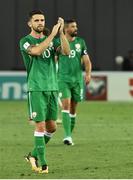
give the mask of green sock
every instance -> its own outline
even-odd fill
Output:
[[[53,133],[50,133],[46,131],[44,133],[45,144],[47,144],[49,142],[51,138]]]
[[[34,137],[35,135],[35,145],[37,152],[37,154],[40,160],[41,164],[41,166],[48,164],[46,163],[45,150],[44,134],[44,133],[39,132],[35,132]]]
[[[31,156],[37,158],[37,151],[35,146],[32,152],[31,151]]]
[[[62,110],[62,120],[65,133],[65,137],[71,137],[71,120],[69,115],[69,111]]]
[[[75,126],[76,114],[72,115],[74,114],[70,114],[71,122],[71,132],[72,132]]]

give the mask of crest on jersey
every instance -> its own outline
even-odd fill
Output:
[[[32,114],[32,118],[35,118],[37,116],[37,112],[33,112]]]
[[[80,44],[75,44],[76,51],[79,52],[81,51],[81,47]]]

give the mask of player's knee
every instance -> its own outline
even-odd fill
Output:
[[[56,123],[52,121],[49,125],[48,123],[46,127],[47,131],[47,132],[52,133],[54,133],[56,130]]]
[[[48,131],[46,132],[53,133],[56,131],[56,127],[52,127],[46,130]]]
[[[70,105],[68,104],[63,104],[63,108],[61,109],[66,110],[70,110]]]
[[[62,102],[62,109],[65,110],[70,110],[70,99],[64,99]]]
[[[36,126],[35,130],[39,132],[44,132],[45,130],[45,122],[40,122],[36,123],[35,127]]]
[[[44,132],[45,130],[45,128],[43,127],[36,127],[36,131],[39,132]]]
[[[56,123],[55,122],[51,129],[51,133],[54,133],[55,132],[57,127]]]
[[[55,126],[52,130],[51,128],[51,133],[54,133],[56,131],[56,127]]]

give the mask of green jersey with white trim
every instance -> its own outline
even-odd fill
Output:
[[[30,35],[27,35],[20,40],[20,47],[21,53],[23,57],[24,62],[27,72],[27,81],[28,91],[53,91],[58,90],[57,75],[56,71],[55,58],[55,51],[58,46],[59,46],[59,42],[54,39],[53,40],[50,44],[48,48],[39,56],[31,55],[28,54],[27,50],[29,46],[36,45],[36,46],[46,39],[48,37],[46,36],[44,37],[39,39],[35,38]]]
[[[73,41],[69,42],[70,47],[71,51],[69,56],[68,56],[61,54],[59,56],[59,64],[58,77],[59,81],[70,82],[74,83],[75,82],[81,82],[82,80],[82,67],[81,60],[82,56],[87,54],[87,48],[85,42],[82,38],[78,37],[75,37],[75,39]]]

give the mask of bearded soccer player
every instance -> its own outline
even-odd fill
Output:
[[[50,139],[53,133],[56,129],[56,122],[58,109],[57,106],[58,91],[58,87],[55,63],[55,54],[56,50],[61,49],[61,53],[66,55],[70,53],[69,44],[63,32],[64,22],[63,18],[58,18],[58,22],[53,28],[51,33],[47,36],[44,35],[45,21],[45,17],[43,12],[39,10],[36,10],[29,13],[29,17],[28,24],[31,30],[30,34],[24,37],[20,41],[20,48],[21,52],[27,72],[28,99],[29,115],[31,120],[35,121],[35,129],[34,133],[35,145],[32,151],[26,158],[31,164],[33,171],[41,173],[48,173],[48,167],[46,159],[46,150],[45,145]],[[60,32],[60,39],[61,45],[57,43],[55,37],[58,32]],[[40,162],[41,168],[38,167],[38,159]]]
[[[72,136],[72,132],[75,126],[76,118],[76,109],[78,102],[80,102],[83,98],[83,87],[82,66],[82,62],[84,63],[85,69],[85,82],[86,84],[90,82],[91,74],[91,62],[89,56],[87,52],[87,49],[85,41],[81,38],[77,36],[77,30],[78,30],[76,21],[74,20],[67,20],[66,22],[65,20],[65,25],[64,29],[66,38],[68,39],[71,51],[69,56],[64,56],[66,55],[61,54],[58,56],[59,62],[59,70],[58,74],[59,82],[59,97],[61,98],[62,104],[62,119],[64,130],[64,138],[63,140],[64,144],[69,145],[73,145]]]

